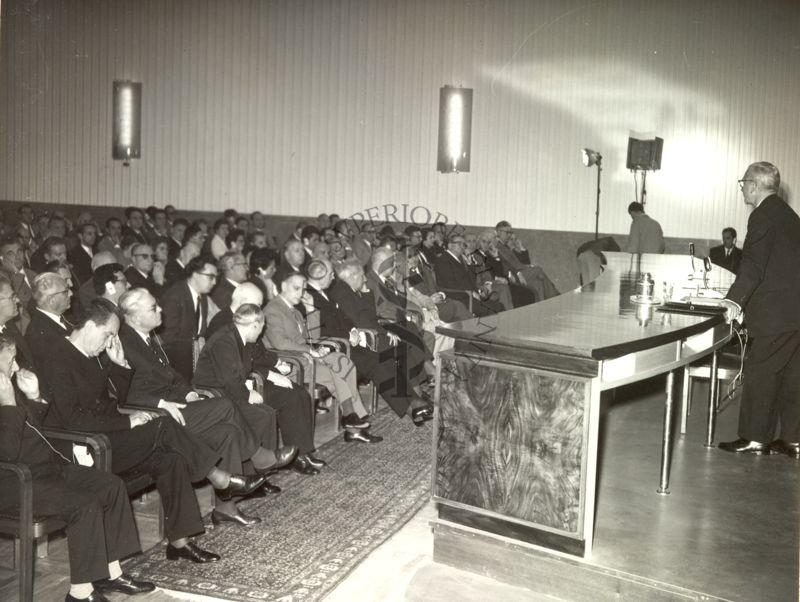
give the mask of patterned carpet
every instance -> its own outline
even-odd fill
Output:
[[[281,494],[239,503],[245,513],[262,517],[262,523],[249,528],[224,525],[215,528],[206,516],[206,534],[199,539],[200,546],[221,554],[222,561],[200,566],[183,560],[174,562],[165,560],[165,542],[125,563],[125,570],[133,575],[153,581],[165,589],[240,601],[251,600],[304,602],[320,600],[350,573],[364,558],[401,528],[429,500],[431,465],[431,422],[419,429],[385,409],[372,418],[372,432],[384,436],[384,441],[378,444],[345,443],[340,436],[323,446],[318,454],[330,464],[318,476],[308,477],[284,470],[270,480],[284,489]]]

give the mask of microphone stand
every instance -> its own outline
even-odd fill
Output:
[[[598,240],[599,232],[599,223],[600,203],[601,185],[602,159],[602,155],[598,155],[596,164],[597,170],[597,179],[596,202],[596,213],[595,236],[595,240]]]

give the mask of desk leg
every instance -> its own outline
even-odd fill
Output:
[[[710,371],[708,409],[707,436],[705,446],[712,448],[715,428],[718,398],[718,363],[719,355],[717,351],[713,351]]]
[[[662,441],[662,451],[660,475],[660,483],[657,492],[662,495],[668,495],[670,465],[672,442],[673,415],[674,413],[674,390],[675,370],[668,372],[666,383],[666,391],[665,408]]]

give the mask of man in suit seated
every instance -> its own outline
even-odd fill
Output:
[[[40,396],[37,376],[28,370],[20,370],[15,360],[16,348],[13,340],[7,334],[0,334],[0,461],[25,463],[31,470],[33,477],[33,514],[37,517],[55,517],[65,522],[70,565],[70,589],[65,601],[86,600],[96,602],[108,602],[105,593],[116,592],[128,594],[146,593],[156,589],[153,583],[135,580],[122,572],[119,560],[140,551],[137,531],[124,482],[115,475],[75,464],[55,450],[37,428],[41,423],[41,416],[47,412],[49,403]],[[4,477],[0,493],[0,510],[16,514],[20,511],[18,480]]]
[[[238,309],[246,305],[262,306],[263,296],[257,286],[251,283],[244,283],[234,291],[231,306],[220,311],[214,318],[209,326],[209,338],[200,355],[194,381],[196,385],[212,387],[220,390],[235,402],[248,419],[257,419],[264,411],[276,417],[284,442],[298,450],[298,455],[291,468],[302,474],[317,474],[326,463],[314,455],[314,405],[304,386],[294,384],[287,376],[292,369],[287,363],[279,360],[277,355],[267,349],[260,343],[261,331],[253,333],[251,328],[252,322],[249,318],[246,325],[233,319]],[[252,395],[245,393],[244,383],[251,371],[258,371],[264,378],[263,403],[250,403]]]
[[[464,246],[464,236],[454,232],[446,241],[447,250],[437,257],[434,265],[437,282],[440,288],[446,289],[449,296],[466,304],[470,303],[468,298],[472,296],[472,314],[480,317],[494,314],[504,310],[503,305],[478,288],[475,274],[466,264],[463,256]]]
[[[144,214],[140,209],[130,206],[125,209],[126,225],[122,228],[122,237],[132,237],[139,243],[143,244],[147,242],[146,233],[144,225]]]
[[[72,325],[65,320],[63,315],[70,307],[72,293],[64,279],[57,274],[50,272],[44,272],[36,277],[33,282],[33,294],[36,307],[31,313],[31,320],[25,334],[26,341],[32,355],[34,365],[46,367],[49,349],[54,340],[62,339],[72,331]],[[51,397],[51,393],[47,388],[48,384],[46,380],[42,384],[46,396]]]
[[[155,261],[155,255],[151,246],[147,244],[136,244],[131,248],[132,265],[126,269],[125,274],[132,288],[146,288],[152,295],[158,299],[163,295],[165,282],[164,275],[164,264]]]
[[[94,272],[91,282],[93,283],[96,296],[95,298],[101,298],[108,302],[112,307],[118,308],[120,298],[126,291],[130,289],[130,285],[127,280],[124,274],[123,267],[119,264],[114,263],[101,266]]]
[[[218,260],[217,265],[219,276],[215,286],[210,295],[212,299],[219,309],[223,309],[230,306],[232,294],[239,285],[247,280],[249,274],[247,262],[243,254],[239,252],[232,251],[226,253]]]
[[[735,274],[738,274],[739,266],[742,259],[742,250],[736,247],[737,233],[733,227],[726,227],[722,232],[722,245],[710,249],[709,256],[711,262]]]
[[[531,265],[529,254],[519,241],[513,235],[513,230],[509,222],[501,221],[496,225],[497,243],[497,251],[510,280],[527,288],[533,293],[536,301],[544,300],[559,295],[558,291],[548,276],[540,266]]]
[[[219,468],[220,455],[193,435],[171,417],[154,417],[144,410],[122,415],[108,389],[122,402],[131,377],[131,371],[118,337],[119,317],[102,302],[96,300],[87,309],[82,320],[67,338],[53,339],[43,365],[36,364],[38,376],[48,382],[52,397],[44,424],[57,428],[105,434],[112,445],[112,473],[121,474],[133,470],[151,475],[155,479],[164,509],[166,535],[170,543],[167,548],[167,559],[183,558],[198,563],[217,561],[219,556],[201,549],[189,541],[189,537],[204,530],[192,483],[207,480],[212,484],[217,495],[224,501],[251,493],[263,484],[265,477],[261,475],[247,477]]]
[[[191,241],[187,241],[179,251],[176,257],[169,260],[165,267],[165,290],[169,290],[175,283],[185,278],[185,268],[191,260],[201,254],[201,246],[195,242]]]
[[[313,304],[307,306],[309,332],[312,337],[337,337],[349,340],[351,347],[351,359],[357,368],[359,377],[372,380],[379,393],[400,418],[409,414],[415,424],[419,425],[433,417],[432,406],[420,397],[414,388],[419,386],[424,378],[424,371],[417,370],[415,377],[410,377],[406,359],[404,346],[395,354],[398,339],[392,339],[384,329],[378,329],[377,350],[367,349],[365,336],[329,293],[335,277],[333,266],[329,260],[313,260],[308,267],[308,290]],[[361,266],[353,266],[359,270]]]
[[[394,280],[397,276],[395,252],[384,248],[377,248],[373,254],[369,270],[365,271],[366,285],[373,295],[376,312],[384,327],[405,342],[425,352],[426,359],[425,366],[430,376],[434,372],[431,362],[436,343],[434,333],[413,322],[413,316],[422,315],[422,309],[399,290]]]
[[[24,333],[30,320],[30,313],[33,303],[32,284],[36,274],[31,270],[24,267],[24,258],[20,244],[13,238],[9,238],[0,243],[0,272],[7,276],[14,291],[18,298],[21,305],[21,313],[18,321],[20,330]]]
[[[303,274],[291,274],[281,284],[281,292],[277,297],[268,303],[265,311],[266,329],[264,336],[266,345],[280,351],[298,351],[309,353],[316,363],[316,382],[326,387],[335,395],[341,406],[346,428],[344,438],[346,442],[376,443],[382,441],[382,437],[370,434],[368,430],[370,423],[365,419],[368,415],[360,397],[357,381],[357,371],[350,359],[340,352],[332,351],[329,347],[312,344],[308,332],[305,318],[295,306],[300,304],[305,293],[306,279]],[[311,371],[307,369],[305,374],[310,376]]]
[[[301,274],[306,260],[306,254],[304,246],[302,242],[294,239],[289,239],[283,246],[280,262],[272,279],[276,286],[280,287],[282,281],[290,274]]]
[[[222,456],[220,466],[229,472],[242,472],[242,462],[250,459],[256,470],[262,473],[289,464],[297,450],[288,448],[277,453],[271,451],[277,446],[274,415],[246,417],[227,398],[214,396],[208,397],[196,390],[172,369],[154,330],[161,324],[161,309],[146,289],[132,289],[121,298],[120,307],[124,322],[120,328],[119,335],[126,358],[133,372],[125,403],[165,410],[175,420]],[[212,519],[218,523],[226,521],[248,526],[261,521],[257,517],[248,517],[240,513],[233,502],[217,498]],[[277,493],[280,489],[266,482],[263,487],[265,491]]]
[[[74,273],[77,277],[79,286],[91,278],[92,272],[92,259],[96,251],[97,227],[94,223],[83,223],[78,227],[76,231],[78,242],[72,249],[68,251],[68,260],[72,267]]]
[[[163,312],[163,323],[159,333],[163,340],[164,349],[172,366],[187,382],[191,382],[194,369],[195,353],[205,339],[207,326],[213,316],[219,309],[208,297],[218,277],[216,262],[211,256],[199,256],[189,261],[184,271],[184,278],[171,287],[164,295],[160,302]]]

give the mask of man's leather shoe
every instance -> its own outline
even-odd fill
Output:
[[[266,479],[264,483],[261,487],[260,490],[266,493],[271,494],[278,494],[283,490],[278,486],[273,484]]]
[[[319,474],[319,469],[315,467],[303,456],[298,456],[294,461],[292,465],[292,469],[297,472],[301,474],[310,475],[315,475]]]
[[[784,454],[796,459],[800,459],[800,443],[790,443],[781,439],[777,439],[769,444],[769,449],[772,454]]]
[[[341,418],[341,428],[365,429],[370,427],[370,423],[366,420],[361,418],[359,418],[356,414],[352,413]]]
[[[420,406],[411,410],[411,418],[415,425],[419,427],[423,425],[427,421],[431,420],[433,417],[433,407],[430,405],[423,405],[425,406]]]
[[[327,466],[327,462],[321,459],[316,457],[312,454],[309,453],[299,456],[299,458],[303,458],[303,460],[315,468],[320,469]]]
[[[102,593],[117,592],[129,595],[151,592],[156,588],[155,584],[151,582],[134,580],[130,575],[124,573],[116,579],[104,579],[93,582],[94,588]]]
[[[324,406],[322,401],[318,400],[315,405],[315,410],[316,414],[325,414],[329,413],[330,410],[326,407]]]
[[[223,489],[215,489],[216,495],[223,501],[228,501],[235,496],[245,496],[251,493],[263,485],[266,480],[266,476],[258,474],[249,476],[239,475],[231,475],[229,485]]]
[[[299,448],[295,444],[290,446],[285,446],[279,449],[275,452],[276,460],[275,464],[270,468],[274,470],[283,468],[291,464],[294,459],[297,455]]]
[[[94,590],[89,597],[80,599],[73,597],[68,593],[65,598],[65,602],[110,602],[110,600],[97,590]]]
[[[757,455],[770,455],[770,450],[768,445],[748,440],[743,438],[736,439],[738,440],[727,442],[722,442],[719,444],[719,448],[725,451],[736,453],[745,453]]]
[[[186,559],[198,564],[215,562],[221,559],[219,555],[202,549],[193,542],[189,540],[184,547],[178,548],[169,543],[166,549],[166,556],[168,560]]]
[[[344,436],[344,442],[350,442],[377,443],[383,440],[382,436],[372,435],[366,430],[360,430],[356,431],[345,431]]]
[[[236,514],[228,514],[215,509],[213,509],[211,517],[213,525],[229,522],[248,527],[260,523],[261,519],[256,516],[249,516],[244,514],[237,510]]]

